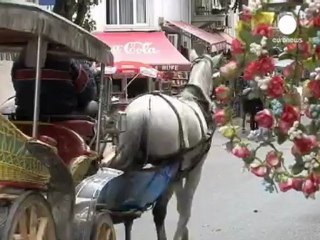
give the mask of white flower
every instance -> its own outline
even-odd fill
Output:
[[[261,90],[266,90],[268,89],[268,85],[271,80],[271,77],[267,76],[266,77],[257,79],[256,77],[255,80],[257,82],[258,86]]]
[[[310,168],[311,164],[310,162],[306,162],[304,165],[305,168]]]
[[[297,129],[299,126],[299,121],[295,121],[293,125],[293,128]]]
[[[311,152],[310,155],[310,156],[314,158],[318,155],[314,152]]]
[[[264,36],[263,36],[260,43],[262,47],[265,47],[267,44],[267,40],[268,38]]]
[[[262,46],[256,43],[251,43],[250,46],[250,52],[258,56],[261,56],[262,50]]]

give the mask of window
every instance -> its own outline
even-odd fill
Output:
[[[222,3],[226,4],[229,1],[215,0],[195,0],[195,11],[196,15],[208,15],[215,14],[219,13],[214,11],[215,10],[220,10],[224,8],[225,7]]]
[[[107,0],[106,2],[107,24],[110,25],[127,25],[146,24],[147,22],[147,0]]]

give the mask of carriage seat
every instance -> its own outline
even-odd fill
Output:
[[[51,145],[56,145],[57,150],[59,155],[67,166],[71,165],[73,160],[81,156],[90,156],[90,148],[86,144],[79,134],[74,131],[63,126],[53,124],[43,123],[39,123],[39,136],[40,134],[39,140],[42,140],[47,143]],[[22,132],[30,136],[32,135],[32,122],[13,122]]]
[[[65,120],[67,121],[55,122],[54,125],[56,125],[61,126],[72,130],[77,133],[82,137],[87,139],[88,138],[90,139],[94,137],[95,133],[95,123],[91,121],[85,120]]]

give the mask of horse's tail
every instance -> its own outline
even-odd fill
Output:
[[[117,154],[115,159],[111,162],[111,167],[122,170],[126,170],[139,165],[143,165],[147,161],[149,141],[148,134],[149,136],[149,111],[132,112],[128,111],[127,120],[127,127],[126,131],[120,134],[119,139],[119,144],[117,148]]]

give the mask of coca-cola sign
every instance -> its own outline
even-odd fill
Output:
[[[153,43],[149,42],[141,42],[135,41],[137,42],[129,42],[123,45],[116,45],[112,47],[112,52],[115,53],[119,52],[123,52],[127,54],[132,54],[137,55],[135,54],[152,55],[158,53],[158,51],[153,45]]]

